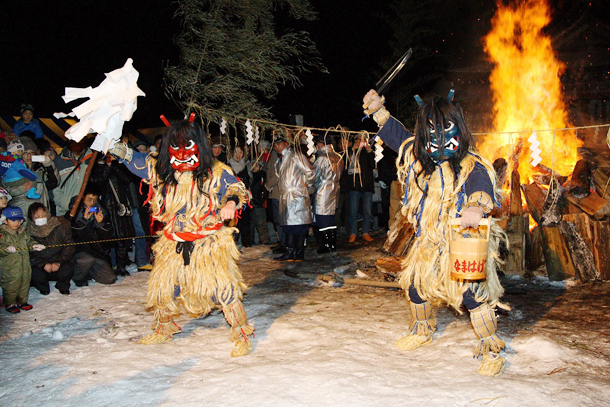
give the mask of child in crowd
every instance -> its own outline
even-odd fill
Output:
[[[20,112],[22,117],[15,123],[12,132],[18,136],[23,132],[27,130],[34,133],[36,139],[43,139],[44,135],[42,130],[38,119],[34,118],[34,108],[29,104],[22,104]]]
[[[1,279],[1,285],[3,292],[4,302],[9,313],[15,314],[20,312],[20,310],[30,310],[34,307],[27,302],[29,294],[31,275],[31,269],[28,248],[33,247],[34,250],[39,251],[44,250],[45,246],[37,243],[27,232],[24,223],[24,218],[22,210],[18,207],[12,206],[8,206],[2,211],[6,219],[6,224],[0,225],[0,266],[3,271]]]
[[[0,215],[2,215],[3,214],[3,210],[8,206],[8,202],[13,198],[11,196],[6,189],[0,187]],[[3,222],[4,218],[5,217],[1,216],[0,216],[0,224],[5,223]]]

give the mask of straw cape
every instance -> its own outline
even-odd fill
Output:
[[[155,173],[156,159],[149,154],[147,161],[151,190],[150,200],[154,219],[165,224],[162,234],[152,248],[155,254],[155,260],[148,283],[147,308],[155,312],[154,334],[142,339],[141,343],[150,344],[171,340],[172,334],[180,332],[180,328],[172,320],[181,313],[181,305],[193,318],[208,314],[214,307],[221,307],[232,329],[230,339],[237,344],[231,356],[239,356],[249,353],[251,346],[249,338],[254,329],[247,323],[241,300],[246,286],[237,264],[239,252],[232,236],[236,228],[223,225],[216,213],[227,203],[228,197],[238,198],[237,208],[248,202],[249,194],[242,182],[238,181],[227,185],[225,174],[232,174],[231,168],[217,161],[203,184],[203,194],[190,172],[176,172],[177,185],[173,186],[165,184]],[[224,195],[219,198],[219,192],[223,184],[226,188]]]
[[[413,245],[402,263],[402,269],[399,282],[408,294],[408,288],[413,284],[421,298],[435,305],[446,303],[461,313],[463,295],[470,287],[474,293],[476,302],[488,302],[492,308],[498,306],[508,310],[508,306],[499,302],[503,292],[496,270],[499,260],[498,251],[499,240],[506,237],[501,228],[492,219],[488,258],[486,264],[487,279],[479,282],[460,282],[451,278],[451,267],[448,246],[448,226],[451,219],[463,209],[469,206],[482,206],[487,213],[493,208],[494,199],[483,192],[478,192],[467,197],[464,191],[465,184],[469,176],[474,170],[477,163],[483,166],[492,181],[495,193],[501,194],[495,183],[496,177],[493,168],[489,162],[471,151],[461,162],[461,169],[456,180],[449,162],[442,162],[430,176],[417,176],[421,171],[421,165],[414,156],[412,139],[408,139],[401,146],[397,162],[399,180],[406,185],[406,194],[401,211],[414,226],[416,233]]]

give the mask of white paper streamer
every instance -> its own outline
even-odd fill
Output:
[[[537,136],[536,132],[533,132],[531,136],[527,139],[530,143],[531,144],[529,148],[532,152],[531,154],[532,160],[531,164],[534,168],[535,167],[543,160],[540,156],[541,150],[539,147],[541,143],[537,140]]]
[[[254,141],[255,145],[258,145],[260,140],[260,134],[259,127],[257,126],[255,126],[254,130]]]
[[[307,146],[308,148],[307,155],[310,156],[315,152],[315,145],[313,141],[313,135],[310,129],[307,129],[305,133],[307,137],[306,139],[307,141]]]
[[[246,141],[247,145],[250,145],[252,143],[253,139],[253,127],[249,119],[248,119],[245,124],[246,130]]]
[[[382,147],[383,141],[379,138],[377,138],[375,144],[375,162],[378,162],[384,157],[383,152],[383,145]]]
[[[227,126],[228,124],[224,118],[221,119],[220,130],[222,135],[224,135],[226,132]]]
[[[89,98],[89,100],[74,108],[70,114],[62,113],[54,113],[55,118],[76,117],[80,120],[66,131],[65,135],[68,139],[79,141],[89,133],[98,133],[91,147],[94,150],[106,152],[115,142],[120,140],[124,123],[132,118],[133,114],[137,108],[137,97],[146,95],[137,85],[139,74],[133,67],[133,61],[130,57],[123,67],[106,74],[106,78],[95,88],[90,87],[84,88],[65,88],[65,94],[63,98],[66,103],[82,98]]]

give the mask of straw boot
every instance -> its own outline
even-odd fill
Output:
[[[474,347],[474,357],[482,356],[482,361],[478,371],[479,374],[487,376],[497,376],[502,374],[506,360],[505,358],[499,356],[498,354],[505,346],[505,342],[496,335],[497,327],[497,318],[493,309],[486,303],[470,311],[470,316],[472,325],[476,334],[479,339],[479,343]]]
[[[229,306],[223,306],[223,312],[227,321],[231,326],[231,330],[230,339],[235,345],[231,353],[231,357],[236,357],[248,355],[252,349],[252,344],[250,338],[253,335],[254,327],[247,324],[247,318],[245,310],[241,301],[235,301]]]
[[[181,332],[181,328],[174,322],[172,317],[164,314],[161,310],[155,310],[155,321],[151,328],[154,332],[140,340],[140,343],[147,345],[168,342],[172,340],[173,335]]]
[[[412,350],[430,344],[433,338],[433,334],[436,329],[436,320],[433,315],[432,305],[428,302],[417,304],[409,301],[411,312],[411,320],[409,328],[410,334],[396,341],[395,344],[401,351]]]

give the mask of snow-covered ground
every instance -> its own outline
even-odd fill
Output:
[[[72,287],[72,295],[63,297],[55,289],[45,298],[32,288],[30,300],[35,309],[15,315],[0,310],[0,406],[151,406],[166,405],[213,406],[607,406],[610,399],[610,334],[608,328],[609,282],[587,287],[569,287],[539,278],[529,282],[513,278],[507,281],[507,298],[514,310],[499,315],[500,334],[507,342],[507,367],[503,376],[492,378],[477,375],[478,361],[471,358],[475,337],[467,315],[457,315],[447,308],[438,310],[438,331],[432,345],[404,354],[392,344],[405,333],[410,311],[400,290],[350,285],[340,287],[320,286],[313,280],[291,278],[283,272],[287,270],[324,274],[341,265],[350,265],[349,272],[373,270],[373,263],[380,255],[375,244],[320,257],[308,249],[308,261],[300,264],[277,264],[264,246],[243,249],[241,267],[250,288],[243,302],[256,330],[253,352],[248,357],[230,358],[229,328],[220,312],[194,320],[185,316],[176,321],[184,329],[171,343],[144,347],[137,341],[151,330],[152,315],[144,310],[147,272],[135,273],[111,286],[96,284],[81,288]]]

